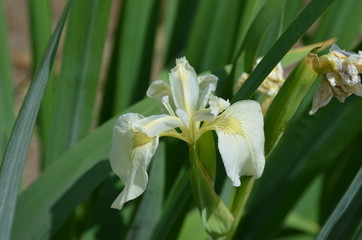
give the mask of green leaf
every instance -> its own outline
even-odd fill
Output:
[[[356,176],[341,200],[323,227],[317,239],[342,239],[340,238],[349,239],[357,239],[357,236],[360,235],[362,220],[361,221],[362,209],[362,203],[361,199],[362,193],[362,168],[361,166]]]
[[[187,44],[195,15],[196,10],[199,3],[198,0],[172,0],[166,2],[165,19],[164,17],[163,23],[165,27],[164,60],[164,65],[167,66],[170,64],[174,64],[176,57],[181,57],[180,54]]]
[[[314,53],[310,53],[293,71],[288,77],[276,96],[268,110],[268,111],[265,117],[265,152],[267,156],[271,151],[283,133],[299,106],[305,96],[319,75],[315,69],[315,65],[318,57],[315,52],[319,49],[315,49]]]
[[[216,1],[216,5],[211,17],[210,22],[206,22],[207,26],[205,26],[208,32],[204,37],[205,50],[202,52],[203,58],[202,63],[200,66],[199,71],[204,71],[209,69],[213,69],[221,67],[232,62],[232,58],[235,50],[236,41],[238,36],[238,32],[240,28],[240,22],[244,1]],[[210,1],[204,1],[209,4]],[[213,28],[209,28],[210,24]]]
[[[241,51],[245,51],[245,63],[244,61],[245,67],[245,71],[250,73],[256,61],[257,56],[259,52],[259,48],[268,29],[279,14],[285,1],[286,0],[270,0],[265,2],[265,3],[252,24],[247,34],[244,42]]]
[[[120,20],[119,18],[117,33],[110,66],[103,107],[102,122],[117,113],[124,110],[125,108],[143,98],[149,83],[150,77],[155,37],[157,26],[158,12],[160,8],[160,0],[151,0],[147,1],[139,0],[126,0],[122,2]]]
[[[55,93],[53,109],[53,115],[49,143],[49,148],[46,153],[46,166],[48,166],[70,147],[87,134],[92,126],[94,118],[94,109],[104,45],[107,29],[108,18],[112,1],[110,0],[80,0],[75,2],[69,17],[69,22],[67,26],[67,31],[62,62],[62,67]]]
[[[240,25],[240,29],[237,40],[237,44],[236,46],[238,47],[239,51],[241,51],[243,46],[244,41],[247,34],[250,29],[251,23],[252,25],[255,20],[255,19],[264,5],[266,1],[267,0],[257,0],[259,1],[251,0],[247,0],[242,11],[244,11],[242,13]],[[235,52],[234,57],[235,59],[241,53]]]
[[[232,1],[202,0],[199,4],[190,36],[185,54],[191,64],[198,72],[223,66],[231,62],[235,45],[238,35],[239,26],[241,15],[241,11],[244,1]]]
[[[181,219],[183,222],[183,219],[186,215],[188,208],[192,198],[188,173],[185,169],[181,168],[179,172],[178,176],[168,196],[164,205],[164,210],[160,220],[157,225],[152,235],[151,240],[165,240],[175,236],[177,236],[173,234],[173,229],[175,225]]]
[[[126,239],[133,240],[145,240],[150,239],[152,233],[157,223],[160,218],[163,208],[164,191],[165,175],[165,146],[164,142],[161,142],[153,158],[152,163],[150,174],[150,179],[146,190],[142,197],[141,202],[137,209],[136,214],[132,222],[130,229],[128,230]]]
[[[277,41],[257,66],[251,73],[248,79],[238,92],[233,99],[233,102],[243,99],[249,99],[254,93],[258,87],[262,82],[269,74],[272,70],[294,44],[319,17],[335,0],[313,0],[301,13],[293,22]],[[231,77],[235,78],[235,68],[232,72]]]
[[[318,221],[319,219],[319,211],[318,211],[322,186],[322,179],[320,175],[319,177],[314,180],[314,181],[300,198],[297,203],[293,210],[287,215],[285,222],[286,227],[301,231],[308,234],[315,235],[319,232],[320,228]]]
[[[305,46],[292,49],[284,56],[281,62],[281,63],[284,68],[296,63],[303,59],[311,50],[315,48],[320,47],[319,51],[321,51],[332,45],[336,40],[337,39],[329,39],[329,40],[312,44]]]
[[[79,203],[103,180],[108,176],[110,170],[98,172],[97,167],[104,167],[109,166],[105,160],[108,156],[111,144],[114,119],[111,120],[94,131],[85,138],[75,145],[50,166],[44,172],[39,178],[20,195],[14,221],[14,226],[12,232],[12,239],[49,239],[59,228]],[[156,103],[151,99],[147,99],[127,109],[125,112],[137,112],[146,115],[153,114],[158,108]],[[94,171],[99,174],[92,173]],[[95,174],[95,178],[91,175]],[[84,188],[84,191],[79,191]]]
[[[310,42],[324,41],[324,40],[332,38],[337,38],[337,43],[342,49],[346,48],[348,51],[352,47],[355,42],[356,37],[360,35],[360,28],[362,24],[362,20],[360,16],[360,10],[362,7],[362,2],[358,0],[337,0],[335,4],[325,13],[321,19],[319,24],[316,28],[309,41]]]
[[[198,151],[200,151],[193,146],[190,149],[190,159],[191,163],[190,180],[191,185],[196,204],[199,209],[202,218],[202,222],[205,229],[210,236],[214,238],[224,237],[228,234],[232,227],[234,222],[234,218],[225,205],[221,200],[216,193],[214,189],[214,183],[203,163],[197,156],[203,156],[201,152],[199,154]]]
[[[73,1],[70,1],[65,8],[51,39],[42,61],[38,69],[35,74],[17,118],[12,132],[9,141],[1,168],[0,173],[0,185],[2,186],[0,189],[0,216],[6,216],[6,221],[2,221],[0,225],[0,239],[6,240],[9,239],[12,225],[19,186],[21,179],[25,161],[37,114],[45,87],[47,81],[49,76],[65,21],[70,7]]]
[[[323,190],[322,199],[321,197],[320,205],[321,223],[324,223],[331,214],[343,196],[361,166],[361,161],[362,149],[360,145],[362,138],[362,133],[360,133],[354,140],[343,152],[336,160],[334,164],[327,169],[324,175]]]
[[[196,208],[194,209],[188,213],[186,217],[179,235],[177,239],[178,240],[202,239],[207,239],[208,235],[207,234],[203,229],[201,217],[198,210]]]
[[[50,3],[48,0],[28,0],[28,11],[29,15],[30,29],[32,48],[33,69],[35,70],[39,64],[42,56],[46,48],[48,42],[51,36],[51,27],[52,21]],[[45,151],[48,147],[49,140],[48,138],[51,128],[51,119],[53,108],[53,100],[54,80],[52,74],[48,80],[46,86],[40,107],[38,118],[39,130],[42,142],[42,147],[43,155],[44,157]],[[44,167],[44,163],[42,163],[42,167]]]
[[[278,145],[268,158],[263,176],[258,182],[252,194],[247,208],[247,212],[239,226],[236,237],[241,238],[258,238],[267,239],[278,233],[287,214],[316,176],[322,172],[328,166],[334,164],[335,156],[338,156],[350,143],[362,129],[362,114],[359,110],[362,103],[362,98],[351,97],[343,104],[333,101],[326,107],[321,109],[315,116],[308,116],[306,112],[303,117],[295,124],[290,125],[285,132]]]
[[[12,81],[11,64],[10,59],[9,48],[7,40],[7,33],[6,24],[3,6],[3,1],[0,2],[0,66],[0,123],[0,167],[5,150],[7,142],[11,132],[11,130],[15,120],[13,107],[14,101]]]

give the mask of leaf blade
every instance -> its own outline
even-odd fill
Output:
[[[2,216],[6,216],[9,218],[0,225],[0,239],[9,239],[12,224],[19,185],[27,151],[29,146],[36,117],[47,80],[50,74],[51,68],[59,41],[65,22],[69,9],[73,1],[70,1],[63,11],[63,14],[54,32],[45,54],[43,58],[42,63],[35,74],[33,82],[30,86],[27,94],[14,126],[5,154],[2,166],[0,172],[0,184],[2,187],[0,190],[0,212]]]

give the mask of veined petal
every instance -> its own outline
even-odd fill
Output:
[[[179,127],[183,125],[181,119],[177,117],[164,114],[160,114],[162,115],[155,115],[139,120],[134,123],[134,127],[144,133],[149,137],[154,137],[165,131]]]
[[[179,109],[183,110],[191,117],[196,108],[198,100],[199,94],[199,87],[196,73],[194,70],[189,64],[186,58],[181,58],[176,60],[176,66],[171,71],[169,75],[172,93],[175,105]]]
[[[144,191],[148,182],[147,167],[158,145],[158,137],[149,137],[143,133],[136,130],[133,126],[134,122],[144,118],[142,115],[134,113],[130,113],[119,116],[115,124],[113,130],[113,135],[112,146],[110,154],[110,162],[112,169],[116,174],[124,182],[125,186],[120,194],[112,204],[111,208],[121,209],[124,203],[140,196]]]
[[[264,151],[264,142],[265,140],[263,126],[263,117],[260,106],[257,102],[248,100],[244,101],[240,101],[235,103],[225,110],[222,114],[218,116],[214,122],[210,123],[208,127],[214,128],[218,136],[218,147],[228,176],[232,181],[234,186],[240,186],[240,176],[254,176],[256,179],[260,177],[264,169],[265,160]]]

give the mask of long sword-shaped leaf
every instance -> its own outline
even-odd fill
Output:
[[[49,147],[46,153],[46,165],[49,165],[71,146],[87,134],[91,127],[94,119],[94,107],[103,50],[107,29],[108,18],[112,1],[110,0],[77,0],[70,14],[65,42],[64,53],[62,64],[62,68],[55,93],[53,117],[52,122],[52,131],[50,132]]]
[[[34,71],[39,64],[42,56],[47,46],[47,44],[51,36],[51,26],[52,22],[50,1],[46,0],[28,0],[28,8],[30,28],[31,40],[32,44],[33,66]],[[39,130],[42,142],[43,157],[45,152],[44,150],[48,148],[48,144],[49,142],[48,138],[50,130],[51,124],[51,119],[53,108],[53,98],[54,80],[52,74],[48,80],[46,86],[40,107],[38,118]],[[44,165],[42,161],[42,168]]]
[[[348,187],[352,182],[358,171],[361,166],[361,161],[362,149],[360,145],[362,141],[362,131],[357,138],[345,150],[331,167],[327,169],[323,179],[323,190],[320,203],[320,221],[322,224],[326,221],[342,198],[346,191]]]
[[[277,64],[293,45],[319,17],[335,0],[313,0],[301,13],[293,22],[277,41],[257,66],[251,73],[248,79],[245,83],[241,88],[233,99],[233,102],[243,99],[249,99],[253,94],[261,83],[268,75]]]
[[[138,0],[123,0],[121,8],[121,13],[118,25],[117,34],[110,67],[108,75],[108,79],[103,104],[102,122],[108,119],[116,113],[122,111],[127,107],[143,98],[145,94],[150,78],[151,62],[153,54],[154,44],[160,0],[152,0],[148,1]]]
[[[240,25],[241,14],[244,1],[217,1],[201,0],[195,17],[195,21],[191,31],[186,52],[186,56],[197,71],[203,71],[225,65],[231,62]]]
[[[103,161],[108,158],[112,136],[112,127],[115,119],[113,119],[100,127],[78,143],[63,155],[48,168],[44,172],[33,184],[22,193],[19,199],[14,221],[14,227],[12,233],[12,239],[48,239],[55,233],[75,208],[89,193],[93,189],[104,179],[108,176],[109,171],[96,171],[96,166],[103,166]],[[125,112],[137,112],[147,116],[154,113],[158,108],[156,103],[151,99],[147,99],[126,110]],[[92,177],[92,170],[98,172]],[[84,187],[86,191],[79,191]]]
[[[5,221],[2,221],[0,225],[0,239],[6,240],[9,239],[17,198],[18,191],[26,156],[30,142],[37,114],[46,83],[50,74],[51,69],[65,21],[70,7],[73,1],[70,1],[65,8],[51,39],[42,61],[34,76],[34,80],[32,81],[16,121],[8,143],[0,173],[0,214]]]
[[[259,48],[266,33],[268,29],[279,14],[285,1],[286,0],[268,0],[264,5],[251,26],[246,36],[245,41],[242,46],[242,50],[245,50],[245,71],[250,72],[252,68],[255,63]]]
[[[362,225],[361,226],[362,218],[361,220],[362,210],[362,203],[361,199],[362,193],[362,166],[359,170],[352,183],[332,214],[329,218],[318,236],[317,240],[332,239],[358,239],[356,234],[360,234],[361,229]]]
[[[7,35],[6,24],[3,6],[3,1],[0,1],[0,64],[0,125],[0,167],[8,139],[15,119],[13,109],[13,103],[14,99],[13,92],[12,80],[11,71],[11,66],[9,52],[9,48],[7,40]]]
[[[167,1],[164,23],[165,27],[165,48],[164,65],[168,66],[170,63],[173,68],[175,58],[180,56],[181,52],[187,43],[189,36],[190,31],[193,25],[192,23],[194,19],[195,14],[199,1],[191,0],[174,0],[172,1]]]
[[[319,41],[323,41],[329,38],[337,38],[337,44],[343,49],[350,49],[355,42],[356,38],[361,35],[361,31],[362,19],[360,16],[360,11],[362,7],[362,1],[356,0],[337,0],[335,4],[325,13],[321,19],[319,24],[315,31],[309,40],[310,44],[311,43]]]

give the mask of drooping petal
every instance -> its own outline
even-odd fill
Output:
[[[186,58],[181,58],[176,60],[176,66],[171,71],[169,75],[172,93],[176,108],[180,109],[184,111],[191,117],[196,108],[198,100],[199,94],[199,87],[196,73],[192,67],[189,64]]]
[[[144,118],[142,115],[134,113],[129,113],[120,116],[115,123],[113,130],[112,148],[110,154],[110,162],[112,169],[125,185],[124,189],[112,204],[111,208],[121,209],[124,203],[140,196],[144,191],[148,182],[147,167],[158,145],[158,137],[153,137],[151,138],[133,127],[133,123]]]
[[[259,178],[263,171],[265,162],[264,149],[264,142],[265,140],[263,126],[263,117],[259,103],[247,100],[236,102],[219,115],[214,122],[210,123],[209,127],[215,129],[218,136],[218,147],[228,176],[232,181],[234,186],[240,186],[240,176],[254,176],[255,178]]]
[[[138,129],[140,131],[144,133],[149,137],[154,137],[165,131],[176,128],[184,125],[183,124],[181,120],[181,119],[177,117],[164,114],[160,114],[162,115],[155,115],[139,120],[134,123],[134,127]]]

